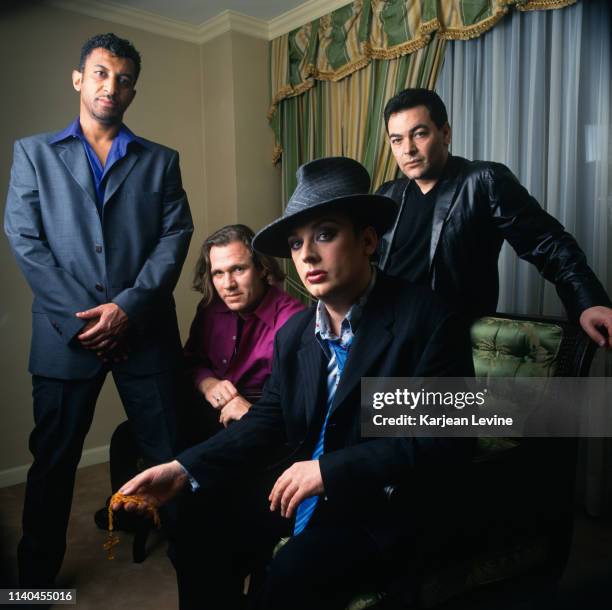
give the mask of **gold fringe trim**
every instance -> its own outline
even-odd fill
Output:
[[[414,52],[426,46],[430,42],[431,36],[427,34],[418,38],[406,42],[387,49],[381,48],[369,48],[369,56],[374,59],[394,59]]]
[[[563,8],[575,4],[578,0],[529,0],[524,4],[517,4],[516,8],[521,11],[544,10]]]
[[[272,154],[272,165],[275,166],[278,164],[282,156],[283,151],[282,147],[278,144],[274,147]]]
[[[329,81],[336,82],[365,67],[369,64],[371,60],[367,55],[348,64],[336,71],[318,71],[315,66],[311,66],[312,70],[312,75],[318,80]]]
[[[268,112],[268,120],[271,121],[277,109],[279,102],[287,98],[297,96],[313,87],[316,80],[336,82],[365,67],[374,59],[381,59],[385,60],[394,59],[414,52],[426,46],[431,41],[431,34],[435,32],[435,36],[443,40],[465,40],[478,37],[496,25],[508,12],[510,5],[521,11],[542,10],[561,8],[575,4],[577,0],[506,0],[501,0],[501,4],[493,15],[476,24],[459,28],[444,28],[440,21],[436,18],[421,24],[418,29],[419,37],[390,48],[373,48],[369,42],[363,43],[363,56],[336,71],[319,71],[313,63],[305,67],[305,73],[307,80],[294,87],[289,85],[282,88],[275,94]]]
[[[480,22],[474,25],[460,28],[454,28],[442,29],[438,31],[437,36],[442,39],[461,40],[466,40],[472,38],[478,37],[493,27],[508,13],[508,5],[506,4],[499,9],[495,14]]]
[[[309,80],[307,80],[294,87],[290,85],[284,87],[277,92],[273,99],[267,115],[268,121],[271,121],[278,107],[278,103],[284,99],[297,96],[305,92],[314,86],[315,83],[307,69],[308,76]]]
[[[372,59],[394,59],[414,52],[426,46],[430,41],[431,36],[428,34],[420,37],[390,48],[374,48],[367,42],[362,45],[363,52],[363,56],[335,71],[319,71],[314,64],[308,65],[305,71],[307,75],[317,80],[336,82],[369,65]],[[279,96],[280,92],[275,97]]]
[[[435,18],[429,21],[424,22],[420,25],[418,29],[419,33],[424,34],[429,34],[437,30],[441,29],[441,25],[438,19]]]

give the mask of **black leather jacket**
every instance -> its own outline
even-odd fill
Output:
[[[610,305],[610,300],[604,288],[587,264],[585,255],[575,240],[558,221],[546,212],[518,181],[508,168],[498,163],[466,160],[460,157],[449,156],[445,180],[439,191],[433,216],[429,271],[432,288],[459,311],[475,317],[495,313],[499,292],[498,259],[503,240],[507,240],[521,258],[535,264],[541,275],[554,284],[570,318],[577,319],[584,309],[596,305]],[[411,180],[403,178],[382,184],[377,193],[389,196],[401,205],[394,226],[382,237],[378,265],[388,272],[389,253],[393,247],[396,230],[404,209],[406,188]]]

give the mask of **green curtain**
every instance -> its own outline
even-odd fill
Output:
[[[376,60],[391,60],[415,53],[437,41],[474,38],[493,27],[513,7],[521,11],[557,8],[573,4],[578,0],[443,0],[355,0],[355,1],[273,40],[270,47],[271,102],[269,117],[276,138],[274,161],[278,161],[283,151],[283,132],[287,123],[279,114],[279,106],[287,99],[301,95],[324,82],[338,82],[368,66]]]
[[[386,140],[383,119],[384,105],[394,94],[408,87],[434,88],[442,65],[446,40],[477,37],[500,20],[512,5],[521,10],[552,8],[573,4],[575,0],[389,0],[355,0],[354,2],[272,41],[270,52],[272,98],[269,119],[277,140],[273,155],[274,162],[282,161],[282,197],[284,206],[296,186],[296,172],[299,166],[311,160],[325,156],[347,156],[362,162],[372,178],[372,190],[396,176],[397,168]],[[286,265],[288,290],[306,302],[310,299],[298,278],[292,263]]]

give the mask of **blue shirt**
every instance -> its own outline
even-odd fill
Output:
[[[369,284],[364,294],[351,307],[342,321],[340,331],[340,337],[336,336],[332,330],[327,311],[321,300],[317,303],[315,327],[315,335],[328,359],[327,370],[327,414],[333,402],[340,378],[354,336],[362,316],[364,307],[376,281],[376,268],[372,266],[372,276]]]
[[[54,137],[50,143],[54,144],[69,138],[76,138],[81,141],[88,159],[94,180],[98,211],[101,215],[102,213],[106,183],[106,178],[114,165],[119,161],[126,156],[129,144],[136,141],[140,142],[141,140],[123,124],[113,141],[104,167],[92,147],[84,136],[78,116],[68,127]]]
[[[354,336],[362,316],[364,307],[376,281],[376,271],[372,267],[372,276],[366,291],[351,307],[341,322],[340,331],[340,336],[336,336],[331,327],[328,313],[323,303],[319,300],[316,311],[315,335],[328,359],[327,374],[327,391],[326,412],[317,443],[311,456],[311,460],[318,460],[325,451],[325,435],[335,395],[348,355]],[[318,501],[318,496],[310,496],[302,501],[297,508],[294,526],[294,535],[300,534],[307,526],[316,508]]]

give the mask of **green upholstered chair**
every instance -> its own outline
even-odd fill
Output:
[[[533,438],[480,438],[472,465],[464,480],[448,482],[453,488],[428,498],[422,511],[432,525],[417,543],[421,550],[418,600],[407,607],[431,608],[482,587],[522,579],[554,582],[562,572],[568,557],[572,534],[574,485],[577,456],[577,439]],[[516,377],[587,376],[596,347],[578,327],[560,319],[497,315],[479,319],[472,325],[471,334],[476,377]],[[377,606],[385,596],[384,592],[365,591],[352,600],[346,610],[363,610]],[[403,586],[394,582],[394,589]]]
[[[463,529],[467,534],[462,537],[448,530],[448,540],[430,554],[420,591],[420,606],[429,608],[483,586],[511,581],[530,583],[550,583],[556,581],[566,565],[572,539],[575,477],[577,458],[577,438],[480,438],[472,466],[464,483],[467,508],[462,511]],[[582,377],[587,375],[597,347],[578,326],[557,318],[498,316],[478,319],[470,328],[476,376],[482,378],[501,377]]]

